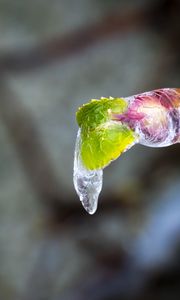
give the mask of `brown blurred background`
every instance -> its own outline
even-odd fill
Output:
[[[78,106],[92,98],[104,96],[126,96],[161,87],[180,87],[180,2],[176,0],[63,0],[0,0],[0,299],[5,300],[142,300],[180,300],[180,145],[159,149],[148,148],[137,145],[104,170],[104,184],[97,213],[91,217],[84,211],[74,190],[72,181],[74,145],[78,128],[74,117]]]

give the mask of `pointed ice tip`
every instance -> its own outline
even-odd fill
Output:
[[[85,210],[91,215],[95,213],[97,209],[98,200],[98,196],[96,197],[89,198],[87,194],[82,196],[81,195],[80,200]]]
[[[97,209],[99,193],[101,192],[103,179],[103,170],[99,169],[100,170],[88,170],[83,166],[80,155],[80,145],[81,141],[80,130],[78,132],[76,143],[74,161],[74,172],[73,176],[74,186],[77,193],[83,206],[87,212],[91,215],[95,213]]]
[[[86,211],[89,215],[92,215],[96,212],[97,208],[95,209],[87,208],[83,206]]]

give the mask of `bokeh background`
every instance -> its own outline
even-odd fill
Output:
[[[77,131],[75,113],[78,107],[92,98],[98,98],[102,96],[127,96],[162,87],[180,87],[180,2],[176,0],[37,0],[0,0],[0,299],[7,300],[127,300],[180,300],[180,145],[159,149],[148,148],[137,145],[104,170],[104,184],[97,213],[91,217],[84,211],[74,190],[72,180],[74,147]]]

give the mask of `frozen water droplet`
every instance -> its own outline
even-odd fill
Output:
[[[81,138],[80,134],[81,132],[79,128],[77,136],[75,149],[74,164],[74,175],[73,177],[75,189],[85,210],[90,214],[94,214],[97,208],[99,193],[101,192],[102,186],[103,176],[103,172],[100,168],[100,170],[87,170],[83,165],[80,156],[80,150]]]

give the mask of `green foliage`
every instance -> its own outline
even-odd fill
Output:
[[[134,133],[128,126],[116,121],[112,121],[112,113],[119,114],[124,112],[127,108],[127,104],[125,100],[120,98],[102,98],[99,100],[92,100],[88,103],[79,108],[77,115],[77,120],[78,124],[81,129],[81,148],[80,150],[82,161],[86,168],[91,170],[103,168],[107,165],[113,160],[117,158],[122,152],[126,150],[128,146],[134,142],[135,138]]]

